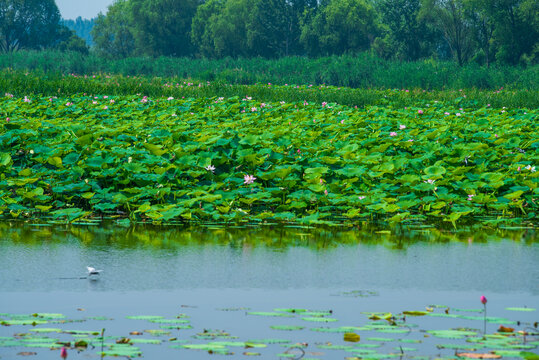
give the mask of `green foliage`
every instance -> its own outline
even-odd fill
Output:
[[[54,45],[61,27],[59,24],[60,18],[60,14],[58,9],[54,0],[0,0],[0,50],[4,52],[10,52],[19,49],[38,49]]]
[[[198,0],[130,0],[128,3],[128,15],[131,21],[131,30],[134,36],[137,53],[153,56],[184,56],[192,53],[191,41],[191,37],[190,33],[192,20],[199,2]]]
[[[60,30],[58,35],[60,39],[65,39],[57,44],[55,48],[63,52],[78,52],[85,55],[89,55],[89,49],[85,41],[77,35],[73,30],[69,30],[66,26],[60,28]]]
[[[188,78],[205,81],[217,80],[231,84],[252,84],[256,83],[289,84],[324,84],[357,88],[421,88],[426,90],[437,89],[468,89],[472,88],[497,90],[501,89],[522,89],[537,90],[539,82],[539,66],[531,66],[527,68],[504,66],[481,67],[476,64],[471,64],[461,67],[450,61],[433,61],[399,62],[387,60],[365,53],[354,56],[336,56],[313,59],[302,57],[289,57],[272,60],[256,59],[236,59],[228,58],[216,60],[162,57],[153,60],[143,57],[109,60],[94,55],[83,56],[79,53],[21,51],[8,54],[0,54],[0,68],[7,68],[24,71],[39,70],[47,72],[54,72],[89,75],[103,73],[121,74],[125,76],[139,76],[143,75],[174,78],[176,83]],[[47,73],[44,77],[55,81],[59,74]],[[4,92],[15,92],[14,88],[5,87]],[[23,91],[40,91],[39,88],[28,88]],[[533,93],[518,95],[532,97]],[[139,92],[131,86],[132,93]],[[126,89],[122,94],[129,94]]]
[[[420,7],[420,0],[381,0],[376,2],[376,7],[381,17],[381,21],[387,28],[384,32],[384,37],[375,38],[374,48],[377,53],[384,57],[408,61],[413,60],[417,60],[431,55],[432,48],[437,38],[436,32],[424,21],[418,18]]]
[[[91,34],[91,31],[95,24],[96,18],[88,19],[82,19],[79,15],[75,20],[67,19],[62,19],[61,24],[65,26],[71,30],[75,31],[76,34],[85,41],[88,46],[93,46],[94,44]]]
[[[49,216],[59,221],[78,221],[93,215],[120,212],[132,219],[157,222],[182,221],[294,221],[306,224],[329,224],[376,217],[396,222],[430,219],[456,223],[480,215],[486,223],[522,222],[538,212],[536,202],[539,174],[536,170],[539,142],[535,110],[493,108],[484,104],[472,108],[461,98],[451,102],[424,100],[422,92],[380,91],[376,97],[385,99],[385,105],[358,108],[329,103],[261,101],[246,97],[226,97],[219,92],[230,87],[184,84],[176,88],[207,95],[200,98],[149,98],[145,96],[120,96],[110,97],[83,95],[56,98],[42,97],[19,98],[7,96],[0,100],[0,107],[9,121],[4,122],[0,137],[1,194],[0,209],[4,217]],[[302,94],[322,96],[341,89],[323,87],[311,92],[307,86]],[[395,106],[394,100],[402,101],[408,95],[408,107]],[[273,95],[287,94],[287,87],[272,87],[277,91]],[[111,84],[119,83],[122,78],[112,78]],[[102,82],[107,79],[97,79],[85,83]],[[255,92],[262,87],[245,88]],[[208,96],[212,92],[223,96]]]
[[[377,37],[380,32],[380,26],[377,21],[377,16],[374,8],[368,1],[362,0],[332,0],[324,4],[313,19],[311,23],[303,27],[301,39],[307,51],[311,55],[319,55],[342,54],[348,52],[352,53],[369,49],[372,41]]]
[[[106,16],[99,14],[91,33],[98,54],[105,57],[112,58],[123,58],[131,55],[135,53],[135,41],[132,28],[132,22],[128,14],[129,8],[129,4],[128,0],[117,0],[109,8]]]

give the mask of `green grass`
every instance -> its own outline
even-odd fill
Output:
[[[270,83],[279,85],[294,84],[330,85],[357,88],[386,88],[411,89],[418,88],[429,90],[467,89],[471,88],[497,90],[503,87],[515,90],[537,90],[539,82],[539,65],[526,68],[505,66],[482,67],[476,64],[470,64],[460,67],[453,62],[428,60],[413,62],[403,62],[384,60],[367,53],[310,59],[305,57],[289,57],[272,60],[258,58],[250,59],[235,59],[229,58],[218,60],[162,57],[156,58],[131,58],[116,60],[109,60],[92,55],[86,56],[76,53],[64,53],[56,51],[20,51],[14,53],[0,54],[0,69],[9,69],[24,71],[58,72],[64,74],[88,75],[106,73],[127,76],[141,76],[190,79],[201,81],[218,81],[230,84],[251,85],[257,83]]]
[[[251,96],[261,101],[298,101],[337,103],[343,105],[362,107],[368,105],[403,107],[423,102],[446,102],[458,107],[479,108],[489,105],[496,108],[506,107],[535,109],[539,107],[539,90],[513,90],[503,89],[493,91],[474,89],[440,90],[408,89],[395,89],[389,90],[377,89],[351,88],[328,86],[295,85],[279,86],[269,84],[247,85],[236,85],[223,82],[198,82],[176,78],[140,77],[101,74],[88,76],[68,75],[53,72],[45,73],[37,71],[28,73],[20,71],[4,70],[0,72],[0,94],[9,93],[21,97],[35,95],[68,97],[76,94],[99,95],[120,95],[127,96],[135,94],[157,97],[167,97],[172,96],[176,98],[241,97]]]

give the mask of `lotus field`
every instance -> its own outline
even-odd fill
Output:
[[[41,218],[53,222],[89,223],[105,217],[124,222],[184,223],[292,222],[306,224],[332,224],[383,221],[392,223],[443,222],[449,226],[467,222],[480,222],[489,226],[537,223],[539,188],[539,124],[536,109],[494,107],[486,103],[468,107],[461,102],[434,99],[430,92],[429,99],[415,99],[405,106],[395,104],[354,106],[312,101],[269,101],[251,96],[184,97],[131,95],[15,96],[8,94],[0,98],[0,213],[3,218]]]

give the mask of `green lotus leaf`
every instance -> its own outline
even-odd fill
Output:
[[[434,179],[439,178],[446,173],[447,169],[442,166],[434,165],[435,166],[431,166],[424,169],[424,172],[427,177],[432,178]]]
[[[12,159],[10,155],[11,154],[5,153],[0,153],[0,165],[6,167],[12,163]]]
[[[476,332],[471,331],[459,330],[428,330],[427,333],[437,337],[443,338],[458,339],[462,339],[467,337],[476,335]]]
[[[293,315],[287,313],[279,312],[247,312],[248,315],[253,315],[271,317],[293,317]]]
[[[305,328],[302,326],[284,325],[273,325],[269,328],[276,330],[291,331],[302,330]]]

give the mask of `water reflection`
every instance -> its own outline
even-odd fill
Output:
[[[382,245],[390,249],[403,250],[413,244],[422,243],[440,244],[454,242],[467,244],[492,242],[509,240],[520,243],[530,245],[538,241],[537,231],[532,228],[516,228],[509,229],[474,227],[465,227],[455,230],[451,228],[441,229],[422,225],[414,226],[396,226],[390,229],[371,226],[337,227],[333,228],[312,228],[297,226],[286,226],[226,227],[215,225],[199,226],[195,227],[138,225],[127,227],[120,226],[110,222],[94,226],[74,225],[55,225],[14,222],[2,222],[0,226],[0,238],[15,243],[40,246],[44,243],[55,243],[78,242],[82,246],[93,247],[109,246],[120,249],[146,248],[173,249],[193,245],[218,245],[233,248],[247,248],[263,247],[277,250],[292,247],[304,247],[314,249],[327,249],[345,245],[367,244],[372,245]]]
[[[506,230],[496,229],[478,231],[473,228],[456,230],[421,227],[396,227],[389,230],[369,227],[353,228],[254,227],[226,228],[214,226],[198,227],[165,227],[145,226],[123,227],[110,223],[97,226],[46,226],[13,222],[0,224],[0,291],[26,291],[34,289],[52,291],[64,288],[75,291],[119,291],[191,288],[223,288],[264,289],[317,288],[351,290],[403,289],[442,290],[487,289],[500,292],[515,291],[539,293],[539,268],[537,264],[539,249],[535,229]],[[76,280],[67,283],[63,278],[78,278],[86,275],[86,265],[106,269],[98,285]]]

